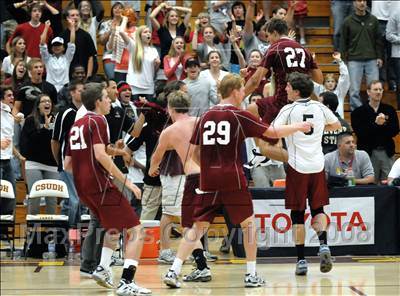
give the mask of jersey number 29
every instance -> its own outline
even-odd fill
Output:
[[[82,150],[87,148],[87,144],[85,142],[83,134],[83,127],[85,126],[81,126],[79,127],[75,126],[71,128],[70,137],[70,149],[73,150]]]
[[[203,145],[214,145],[217,143],[221,145],[225,145],[229,144],[230,140],[230,123],[227,121],[221,121],[217,123],[213,121],[208,121],[204,123],[203,141]]]

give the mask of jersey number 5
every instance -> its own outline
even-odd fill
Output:
[[[314,118],[313,114],[303,114],[303,120],[304,122],[308,120],[306,119],[310,119]],[[311,127],[310,131],[306,133],[303,134],[307,135],[312,135],[314,131],[314,129],[315,128]]]
[[[230,123],[227,121],[223,121],[216,123],[213,121],[207,121],[204,125],[203,141],[203,145],[214,145],[217,143],[221,145],[225,145],[229,144],[230,140]]]
[[[286,54],[286,63],[288,68],[296,67],[305,68],[305,60],[306,56],[305,52],[303,48],[295,48],[287,47],[283,49]],[[296,56],[299,54],[301,55],[301,59],[299,63]]]
[[[70,149],[73,150],[82,150],[87,148],[87,146],[84,139],[83,132],[83,126],[77,127],[78,126],[73,126],[70,133]]]

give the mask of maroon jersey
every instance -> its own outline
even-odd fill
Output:
[[[243,165],[241,155],[242,144],[247,137],[261,137],[268,127],[248,112],[237,108],[232,105],[216,105],[202,115],[196,126],[195,131],[191,139],[191,143],[195,145],[200,145],[201,172],[200,177],[200,189],[204,191],[232,191],[245,189],[247,185],[243,170]]]
[[[275,43],[270,46],[261,63],[261,66],[267,69],[272,68],[275,76],[276,86],[276,92],[283,91],[285,92],[285,88],[287,83],[287,75],[292,72],[309,73],[313,69],[317,69],[317,66],[311,54],[302,46],[297,42],[286,37],[283,37]]]
[[[95,157],[93,145],[98,144],[103,144],[107,146],[110,143],[109,138],[108,125],[105,117],[101,115],[92,112],[88,112],[85,116],[75,122],[70,131],[69,136],[69,148],[68,154],[72,157],[73,175],[76,188],[79,195],[95,195],[103,192],[113,186],[109,174],[96,159]]]

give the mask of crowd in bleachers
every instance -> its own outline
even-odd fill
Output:
[[[133,199],[132,203],[145,219],[154,219],[161,203],[162,189],[169,178],[151,177],[147,174],[152,153],[157,143],[159,133],[168,123],[165,99],[171,90],[180,89],[190,94],[192,102],[191,116],[199,116],[219,101],[218,84],[227,73],[238,73],[247,81],[255,72],[270,44],[265,28],[269,18],[285,19],[291,30],[288,38],[297,39],[301,45],[308,46],[304,22],[307,12],[307,1],[282,1],[281,5],[272,8],[269,1],[205,1],[206,9],[194,17],[190,5],[176,6],[176,1],[113,1],[108,19],[101,1],[71,1],[63,7],[62,1],[53,0],[43,1],[11,1],[0,1],[1,31],[1,178],[8,179],[15,186],[16,180],[24,178],[29,191],[36,180],[48,178],[63,180],[73,189],[72,176],[63,170],[63,159],[68,130],[76,118],[85,114],[80,97],[85,82],[102,82],[107,90],[113,107],[107,118],[111,141],[120,153],[115,162],[128,178],[143,189],[143,200],[155,201],[154,208],[142,207]],[[341,118],[342,132],[327,132],[323,138],[327,174],[336,184],[352,171],[356,184],[380,183],[389,177],[389,181],[398,184],[400,175],[399,160],[388,174],[394,162],[395,146],[393,139],[399,132],[399,122],[395,108],[381,102],[385,84],[397,94],[398,111],[400,107],[400,5],[395,1],[373,1],[369,8],[366,1],[337,1],[330,1],[334,27],[332,60],[338,64],[340,75],[326,74],[323,84],[315,83],[314,95]],[[256,186],[265,187],[271,186],[274,180],[284,178],[285,174],[282,163],[271,160],[266,167],[252,168],[249,175]],[[274,78],[265,77],[252,95],[243,103],[244,107],[253,100],[274,94]],[[62,207],[62,212],[68,215],[71,227],[77,224],[81,207],[76,193]],[[175,154],[171,153],[165,161],[164,176],[183,176],[182,168],[171,164],[177,163]],[[350,101],[351,127],[343,119],[347,94]],[[56,199],[48,197],[46,201],[46,213],[53,214],[56,210]],[[368,100],[362,100],[360,93],[363,75],[366,79]],[[39,204],[37,200],[28,204],[28,213],[39,213]],[[248,142],[246,159],[253,156],[254,143]],[[2,203],[1,212],[13,211],[15,205],[6,206]],[[125,161],[133,150],[135,155],[128,166]],[[100,47],[104,48],[102,60],[97,57]],[[357,151],[352,131],[357,137]]]

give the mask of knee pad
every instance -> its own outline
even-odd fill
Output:
[[[304,224],[304,217],[305,211],[294,211],[292,210],[290,214],[291,218],[293,224]]]
[[[323,207],[319,207],[321,208],[313,209],[315,210],[311,209],[311,216],[314,217],[319,214],[325,214],[324,211]]]

